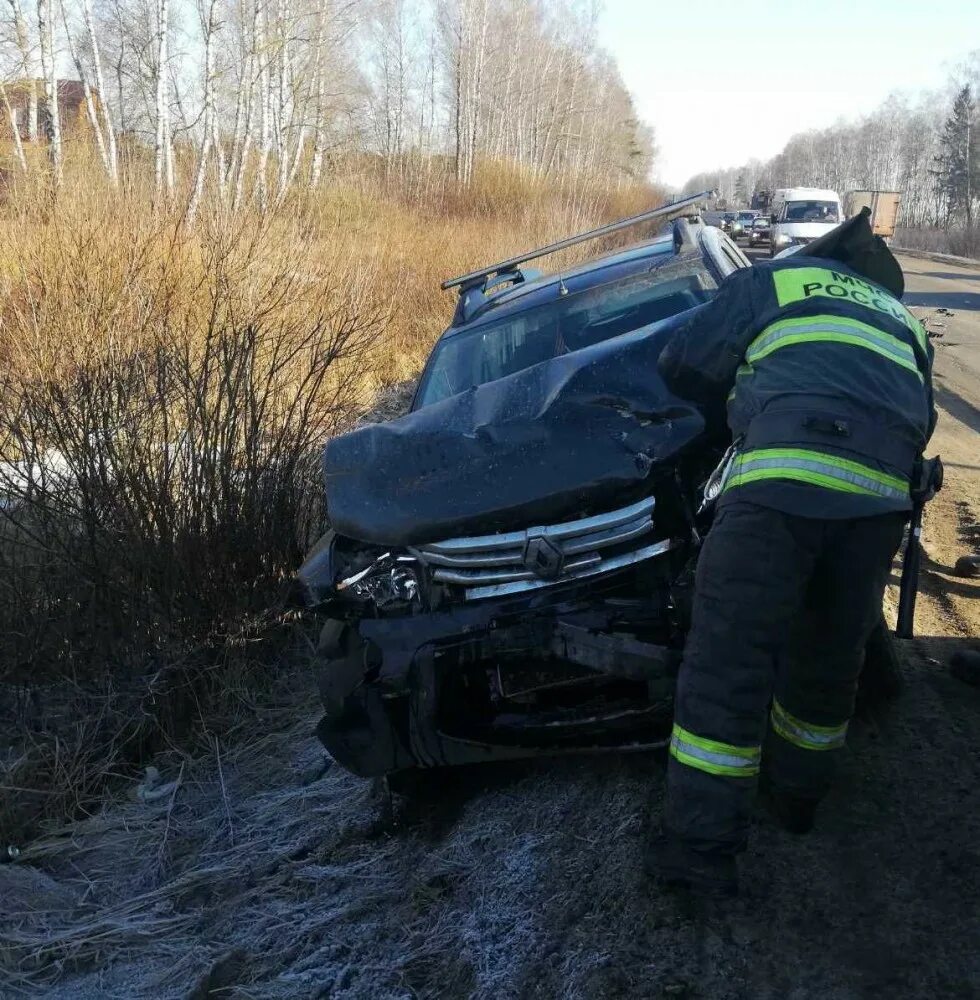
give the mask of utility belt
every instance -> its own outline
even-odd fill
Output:
[[[922,448],[921,442],[914,442],[882,429],[880,425],[846,416],[809,408],[794,410],[781,410],[765,412],[753,418],[739,445],[739,452],[784,445],[794,446],[811,445],[817,449],[829,445],[871,460],[881,462],[911,479]]]

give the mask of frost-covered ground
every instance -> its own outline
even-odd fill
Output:
[[[297,677],[294,692],[193,764],[173,753],[157,760],[166,794],[141,802],[137,789],[64,833],[27,846],[17,863],[0,866],[0,996],[41,994],[54,998],[332,997],[377,1000],[414,997],[538,998],[565,997],[827,998],[978,996],[980,979],[980,763],[975,736],[980,695],[938,671],[918,652],[905,698],[879,720],[857,725],[845,770],[813,836],[797,840],[775,829],[762,814],[742,869],[743,898],[705,908],[660,892],[641,876],[640,853],[648,811],[656,813],[662,789],[662,761],[650,756],[547,760],[515,768],[464,773],[427,806],[390,805],[378,789],[329,765],[311,732],[315,718],[305,678]]]

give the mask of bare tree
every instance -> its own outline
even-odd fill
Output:
[[[54,51],[53,19],[49,0],[37,0],[37,11],[41,59],[49,133],[49,155],[52,166],[54,183],[56,187],[62,182],[62,148],[60,115],[58,101],[58,92]]]
[[[26,18],[20,0],[9,0],[11,8],[16,43],[20,59],[19,71],[28,89],[28,138],[31,143],[36,142],[38,137],[38,98],[34,57],[34,48],[31,42]]]
[[[156,0],[156,101],[155,110],[156,124],[155,147],[155,187],[158,198],[163,191],[165,183],[168,193],[172,192],[174,184],[172,161],[172,145],[170,127],[168,42],[169,38],[169,0]]]
[[[66,37],[70,55],[82,86],[87,115],[103,165],[109,177],[113,179],[113,169],[110,162],[108,149],[103,132],[102,118],[96,104],[96,98],[92,91],[89,78],[72,35],[64,2],[61,5]]]
[[[196,215],[204,187],[210,151],[215,144],[216,133],[215,118],[215,44],[218,27],[217,16],[217,0],[202,0],[199,5],[205,49],[203,91],[203,128],[195,179],[188,207],[187,217],[192,223]],[[220,178],[222,171],[220,163],[216,171]]]
[[[0,94],[7,114],[13,140],[15,152],[20,168],[24,174],[28,174],[28,166],[21,138],[19,121],[9,99],[6,87],[0,82]]]
[[[81,0],[83,16],[88,38],[101,111],[101,120],[105,138],[108,174],[113,184],[118,183],[118,157],[115,130],[110,109],[109,95],[106,87],[91,0]]]

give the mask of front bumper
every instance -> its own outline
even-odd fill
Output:
[[[600,599],[506,609],[492,602],[457,607],[445,612],[392,619],[363,619],[355,627],[365,650],[364,662],[375,664],[366,676],[351,676],[347,693],[337,692],[317,731],[331,755],[348,770],[363,776],[382,775],[413,767],[433,767],[549,754],[663,746],[668,737],[679,652],[670,644],[638,639],[654,625],[666,630],[667,601],[625,603]],[[566,670],[571,683],[581,682],[627,686],[637,695],[628,699],[593,699],[570,710],[540,712],[504,712],[492,719],[481,714],[484,678],[503,683],[500,670],[526,670],[535,661],[547,662],[559,675]]]

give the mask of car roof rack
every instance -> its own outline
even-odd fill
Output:
[[[513,275],[515,280],[523,280],[527,275],[527,271],[518,279],[520,265],[527,262],[572,246],[613,233],[648,220],[678,214],[690,214],[683,210],[714,197],[714,191],[704,191],[654,209],[575,235],[483,268],[442,282],[441,287],[444,291],[458,286],[461,296],[474,287],[481,286],[485,291],[489,286],[489,278],[506,273]]]

